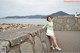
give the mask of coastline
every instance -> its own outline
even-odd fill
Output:
[[[9,30],[13,30],[23,28],[29,28],[35,26],[44,26],[40,24],[24,24],[12,23],[0,23],[0,32],[6,31]]]

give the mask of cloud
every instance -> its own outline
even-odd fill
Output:
[[[76,2],[65,2],[62,0],[0,0],[0,14],[1,12],[0,16],[3,17],[4,16],[8,16],[15,15],[13,16],[18,15],[31,15],[40,14],[47,15],[58,11],[62,11],[61,10],[69,13],[73,13],[77,11],[80,11],[79,8],[80,10],[80,5],[79,7],[80,3]]]

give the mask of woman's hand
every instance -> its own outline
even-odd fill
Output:
[[[42,28],[44,29],[46,27],[43,26]]]

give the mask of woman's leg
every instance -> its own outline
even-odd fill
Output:
[[[53,46],[53,41],[51,37],[50,38],[51,46]]]
[[[52,37],[50,37],[51,47],[53,49],[55,49],[54,46]]]
[[[53,40],[52,39],[54,46],[55,44],[55,48],[59,50],[61,50],[61,47],[60,49],[57,43],[56,38],[55,36],[51,36],[51,37]]]
[[[54,47],[53,40],[51,36],[50,38],[51,46]]]
[[[55,36],[51,36],[53,44],[54,44],[54,47],[58,47],[58,46]]]

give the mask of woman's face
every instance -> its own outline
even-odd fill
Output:
[[[51,17],[48,17],[48,21],[50,22],[51,21]]]

